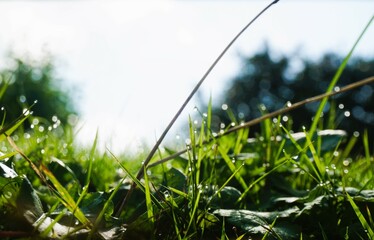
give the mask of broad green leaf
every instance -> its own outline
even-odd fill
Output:
[[[262,236],[268,233],[268,231],[271,235],[273,230],[275,234],[280,236],[284,239],[297,239],[300,231],[299,227],[297,225],[282,221],[283,218],[290,218],[294,216],[298,213],[299,209],[296,207],[294,207],[283,211],[261,212],[257,211],[241,210],[234,210],[220,209],[213,212],[216,215],[220,217],[224,217],[226,221],[232,225],[237,227],[245,231],[251,235],[258,236]],[[277,222],[272,226],[270,225],[277,219]]]

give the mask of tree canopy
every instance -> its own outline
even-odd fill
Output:
[[[37,101],[31,110],[35,116],[46,119],[50,121],[55,115],[62,123],[67,123],[70,117],[77,113],[71,96],[71,92],[64,90],[61,84],[61,79],[57,78],[52,59],[48,58],[35,62],[23,60],[19,58],[11,58],[13,63],[11,68],[3,69],[0,73],[0,89],[4,89],[0,93],[0,105],[5,113],[5,122],[9,122],[20,116],[24,110],[29,107]]]

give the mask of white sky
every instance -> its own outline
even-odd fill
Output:
[[[154,1],[0,1],[0,68],[6,66],[5,58],[10,49],[17,54],[26,54],[34,58],[41,57],[46,50],[57,58],[59,74],[70,86],[78,86],[80,95],[76,102],[81,110],[84,125],[78,137],[84,142],[92,142],[97,128],[103,143],[115,151],[119,151],[130,148],[134,150],[140,141],[144,139],[151,143],[159,136],[177,110],[210,65],[236,33],[271,1]],[[347,53],[362,30],[374,13],[374,1],[303,1],[281,0],[260,18],[239,40],[219,64],[204,84],[202,90],[208,97],[210,92],[217,101],[226,81],[233,77],[241,69],[238,54],[250,55],[262,49],[266,40],[274,51],[281,54],[297,53],[302,56],[315,58],[328,51]],[[354,53],[374,58],[374,26],[371,27]],[[184,113],[191,113],[195,103],[191,103]],[[179,120],[179,124],[187,120],[185,115]]]

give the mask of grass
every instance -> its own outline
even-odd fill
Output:
[[[262,117],[246,123],[237,123],[232,115],[234,124],[218,134],[212,132],[212,99],[205,114],[198,109],[200,126],[195,125],[193,117],[189,119],[189,141],[185,149],[180,151],[170,148],[160,148],[162,137],[148,155],[131,158],[113,155],[109,150],[103,153],[97,150],[98,135],[90,148],[79,147],[75,142],[75,129],[69,126],[55,125],[56,121],[38,120],[33,129],[24,130],[22,123],[35,117],[30,114],[24,115],[7,125],[2,121],[0,132],[0,197],[0,238],[8,239],[238,239],[373,239],[374,223],[372,215],[374,208],[374,188],[373,149],[370,149],[367,132],[350,136],[337,128],[334,109],[322,118],[320,112],[329,97],[338,93],[332,91],[355,47],[356,43],[338,70],[326,93],[271,113],[264,112]],[[311,125],[298,132],[282,116],[297,107],[309,102],[323,99]],[[339,93],[374,81],[372,77],[340,89]],[[261,124],[261,131],[253,138],[248,138],[252,124]],[[356,144],[363,147],[362,153],[352,152]],[[0,87],[0,94],[6,94],[6,87]],[[175,117],[176,119],[190,98],[190,96]],[[191,97],[204,80],[205,76],[193,91]],[[165,135],[173,124],[174,119],[165,131]]]

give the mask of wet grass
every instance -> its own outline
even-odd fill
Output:
[[[217,134],[212,129],[212,100],[207,109],[197,109],[197,115],[189,117],[189,137],[185,149],[161,148],[162,137],[147,156],[117,156],[109,151],[101,152],[97,150],[98,135],[90,148],[80,147],[75,141],[75,129],[70,126],[62,126],[56,117],[50,120],[38,119],[28,113],[6,126],[2,120],[0,131],[0,237],[7,239],[244,239],[374,239],[374,223],[372,215],[374,208],[374,159],[367,132],[357,133],[350,136],[338,128],[333,110],[326,114],[321,114],[328,97],[374,81],[372,77],[337,91],[333,90],[357,43],[341,65],[326,92],[318,97],[290,105],[285,103],[285,108],[273,113],[267,113],[265,107],[261,118],[245,123],[236,122],[233,115],[233,123]],[[308,102],[322,100],[313,120],[301,130],[291,129],[292,109]],[[256,133],[256,137],[249,137],[252,124],[261,124],[261,132]],[[34,127],[25,131],[22,126],[23,121],[31,121]],[[362,151],[352,151],[358,145]],[[5,88],[0,94],[7,94]],[[3,118],[7,117],[3,110]]]

